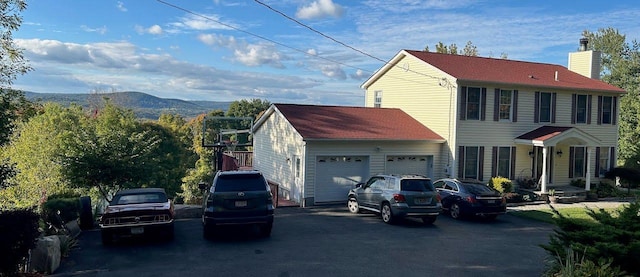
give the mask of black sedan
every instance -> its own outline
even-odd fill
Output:
[[[497,216],[506,212],[506,201],[500,192],[484,184],[468,181],[462,181],[455,179],[440,179],[433,183],[440,196],[443,210],[448,211],[452,218],[458,219],[467,216],[480,216],[487,219],[495,219]]]

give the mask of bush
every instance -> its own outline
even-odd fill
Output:
[[[513,186],[511,180],[507,178],[499,176],[495,177],[490,178],[489,186],[497,190],[502,193],[508,193],[513,191]]]
[[[585,180],[581,179],[574,179],[570,181],[570,185],[574,187],[583,188],[585,188],[585,184],[586,184]]]
[[[601,262],[604,261],[610,262],[610,268],[618,268],[631,276],[640,276],[640,230],[640,218],[638,214],[640,210],[640,202],[633,202],[623,207],[615,216],[603,209],[597,210],[587,209],[587,213],[594,221],[567,218],[561,215],[557,210],[553,210],[556,216],[554,220],[558,227],[550,237],[550,244],[540,246],[547,251],[550,256],[560,258],[560,264],[567,264],[568,248],[575,253],[584,253],[582,259],[596,265],[608,265]]]
[[[43,204],[42,209],[42,216],[44,221],[57,225],[63,224],[58,219],[56,215],[57,211],[60,211],[60,217],[62,221],[67,222],[75,220],[79,217],[80,205],[79,198],[57,198],[49,199]]]
[[[18,272],[20,264],[24,263],[28,254],[30,249],[33,249],[36,245],[36,241],[40,234],[38,230],[38,225],[39,217],[37,213],[30,209],[21,209],[17,210],[0,210],[0,253],[2,253],[3,258],[0,259],[0,275],[5,276],[10,276],[14,275]]]

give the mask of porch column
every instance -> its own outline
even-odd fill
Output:
[[[543,152],[542,163],[542,173],[540,179],[541,177],[541,193],[546,193],[547,191],[547,163],[548,147],[544,146],[546,147],[542,147]]]
[[[586,191],[590,191],[591,175],[590,171],[591,167],[591,159],[593,147],[586,146],[587,153],[586,162],[586,170],[585,185],[585,189]]]

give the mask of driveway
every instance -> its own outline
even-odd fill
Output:
[[[64,260],[55,275],[60,276],[214,276],[445,276],[540,276],[543,271],[546,254],[538,245],[548,243],[553,226],[508,215],[500,216],[496,221],[490,222],[472,220],[456,221],[442,214],[433,226],[423,226],[420,221],[409,219],[395,225],[384,224],[376,214],[352,215],[342,205],[306,208],[277,208],[272,237],[264,240],[249,230],[230,228],[221,233],[220,238],[212,241],[203,239],[200,219],[181,219],[176,222],[176,236],[173,242],[157,243],[141,240],[129,241],[110,247],[102,247],[99,230],[84,231],[79,238],[79,246]]]

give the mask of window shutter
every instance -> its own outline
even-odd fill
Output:
[[[517,116],[518,98],[518,90],[514,90],[513,93],[512,97],[513,101],[512,105],[512,122],[517,122]]]
[[[500,89],[498,88],[496,88],[494,92],[494,107],[493,112],[494,110],[494,121],[499,121],[499,114],[500,108],[499,110],[500,102]]]
[[[484,180],[483,176],[484,166],[484,148],[482,145],[480,148],[479,146],[478,164],[478,178],[480,181]]]
[[[549,147],[549,153],[551,153],[547,155],[549,155],[550,163],[548,164],[548,169],[547,180],[549,183],[549,180],[553,180],[553,176],[554,172],[553,171],[553,167],[549,166],[550,165],[555,163],[554,161],[554,157],[553,153],[555,153],[555,148],[553,147]]]
[[[571,124],[575,124],[576,122],[576,105],[577,99],[576,101],[577,96],[576,94],[572,94],[571,112]]]
[[[515,174],[514,175],[516,162],[516,147],[514,146],[515,147],[511,147],[511,151],[510,172],[510,176],[507,177],[511,180],[514,180]]]
[[[551,114],[551,123],[555,123],[556,121],[556,97],[557,93],[552,93],[551,98]]]
[[[591,124],[591,120],[592,114],[591,116],[592,110],[592,95],[588,95],[588,99],[587,116],[587,124]]]
[[[596,147],[595,150],[595,168],[594,177],[599,177],[600,165],[600,147]]]
[[[481,90],[481,121],[485,121],[486,117],[486,109],[487,89],[483,87]]]
[[[616,125],[617,113],[617,97],[613,97],[612,100],[612,120],[611,118],[612,125]]]
[[[574,164],[575,160],[574,147],[570,147],[569,160],[569,178],[573,178],[574,176]]]
[[[458,177],[460,178],[464,178],[464,171],[465,153],[465,147],[463,146],[459,146],[458,161]]]
[[[493,177],[497,176],[498,157],[498,147],[494,146],[493,148],[492,146],[492,157],[491,172],[491,176]]]
[[[539,107],[540,96],[540,92],[538,91],[535,92],[534,107],[534,123],[539,123],[539,111],[540,105]]]
[[[615,163],[614,162],[616,157],[615,154],[615,147],[611,147],[610,149],[609,170],[610,170],[614,169],[615,165],[614,167]]]
[[[597,124],[600,125],[602,124],[602,96],[598,96],[598,100],[597,98],[598,104],[598,108]]]
[[[462,86],[460,96],[461,100],[460,101],[460,112],[459,114],[460,120],[466,120],[466,110],[467,102],[466,104],[467,98],[467,88],[466,86]]]

